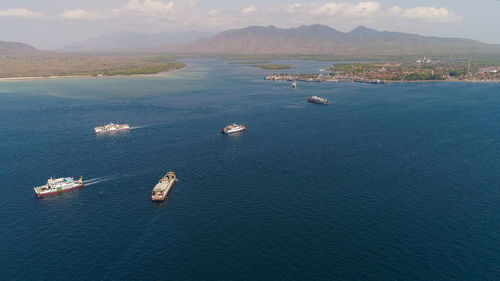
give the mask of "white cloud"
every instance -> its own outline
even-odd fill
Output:
[[[412,8],[405,9],[401,9],[400,14],[402,18],[413,20],[419,20],[441,22],[455,22],[461,19],[457,16],[444,7],[438,8],[432,7],[424,7],[420,6]]]
[[[214,10],[210,10],[207,15],[210,17],[215,17],[220,16],[220,11],[216,9],[212,9]]]
[[[257,11],[257,7],[252,5],[253,6],[249,6],[242,9],[242,13],[244,14],[248,14],[253,13]]]
[[[205,30],[209,29],[216,30],[245,27],[251,25],[275,25],[283,27],[320,23],[344,30],[348,30],[359,25],[365,25],[375,28],[388,28],[392,29],[410,24],[429,24],[437,22],[448,23],[458,22],[461,18],[445,7],[437,8],[430,6],[403,7],[397,6],[383,6],[380,0],[357,0],[360,2],[346,2],[349,0],[336,0],[325,3],[304,1],[286,5],[241,5],[239,9],[225,8],[207,10],[198,6],[198,0],[126,0],[124,4],[113,9],[101,11],[93,11],[78,9],[64,11],[59,17],[66,19],[94,21],[98,20],[103,21],[107,20],[116,24],[125,25],[133,29],[149,28],[153,30],[164,30],[170,28],[184,28]]]
[[[399,6],[395,6],[388,9],[388,14],[391,15],[400,15],[402,12],[402,8],[399,7]]]
[[[103,17],[104,16],[99,15],[99,14],[81,9],[76,9],[72,10],[67,10],[65,11],[60,15],[62,18],[76,20],[86,20],[91,21],[99,19]]]
[[[185,1],[189,6],[193,7],[197,5],[198,1],[196,0],[185,0]]]
[[[173,1],[166,3],[161,0],[156,1],[154,0],[129,0],[125,7],[121,9],[115,10],[115,12],[120,13],[126,13],[147,15],[152,16],[163,15],[167,15],[173,11],[175,4]],[[195,3],[191,1],[191,4]]]
[[[374,0],[355,2],[349,2],[343,1],[334,1],[326,3],[312,2],[294,3],[283,7],[270,18],[275,18],[280,16],[280,12],[283,16],[289,15],[288,23],[307,24],[319,23],[337,26],[353,26],[363,24],[375,26],[379,25],[392,26],[396,24],[402,25],[416,23],[453,23],[458,21],[462,18],[444,7],[437,8],[432,6],[420,6],[404,8],[399,6],[392,6],[384,7],[379,0]]]
[[[372,15],[379,12],[381,9],[379,3],[373,1],[361,2],[357,4],[354,4],[346,2],[340,3],[332,2],[325,4],[311,12],[316,15],[330,15],[328,16],[337,15],[351,17],[364,17]]]
[[[166,2],[159,0],[130,0],[121,8],[111,10],[98,12],[81,9],[66,10],[60,15],[62,18],[74,20],[85,20],[90,21],[101,20],[109,18],[128,17],[137,17],[144,18],[146,17],[151,20],[156,17],[165,19],[173,13],[175,5],[174,1]],[[198,3],[194,0],[186,0],[185,3],[191,7]]]
[[[30,18],[34,18],[40,17],[44,16],[40,13],[34,12],[30,10],[23,8],[13,8],[15,9],[1,10],[0,11],[0,17],[13,17]]]
[[[298,3],[288,6],[285,10],[286,12],[290,14],[301,13],[305,7],[307,5],[303,4]]]

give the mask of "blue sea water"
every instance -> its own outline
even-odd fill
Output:
[[[300,83],[293,90],[288,82],[270,82],[263,79],[268,71],[218,60],[186,60],[188,66],[180,71],[151,76],[37,80],[0,83],[0,280],[500,280],[500,86],[492,83],[399,83],[384,85],[371,85],[355,83]],[[45,198],[36,198],[31,187],[44,184],[49,176],[81,176],[93,183],[81,189]],[[156,182],[171,168],[179,178],[165,203],[151,203],[149,195]],[[93,128],[111,121],[127,123],[136,128],[127,132],[95,136]],[[315,72],[330,62],[292,61],[296,72]],[[220,128],[231,122],[246,124],[247,132],[234,135],[220,135]],[[307,103],[306,96],[324,96],[332,102],[328,107]]]

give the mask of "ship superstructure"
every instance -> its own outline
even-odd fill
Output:
[[[44,186],[34,187],[34,191],[37,197],[39,197],[65,192],[74,189],[78,188],[83,187],[82,176],[78,181],[71,177],[67,177],[63,178],[50,178]]]
[[[126,130],[130,129],[130,126],[127,124],[121,124],[109,123],[109,124],[102,126],[95,127],[95,133],[114,132],[112,131]]]
[[[242,131],[246,130],[246,126],[242,125],[239,125],[234,123],[232,124],[225,126],[227,127],[222,128],[222,133],[224,134],[228,134]]]
[[[176,179],[176,174],[172,171],[170,171],[157,183],[152,192],[152,193],[151,197],[152,201],[164,201],[166,198],[168,193],[174,184]]]
[[[310,102],[318,104],[325,104],[325,105],[329,104],[328,100],[327,99],[316,96],[311,96],[313,97],[309,97],[308,100]]]

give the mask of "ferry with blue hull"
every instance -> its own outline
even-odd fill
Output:
[[[36,187],[34,187],[34,191],[37,197],[40,197],[60,193],[83,187],[83,182],[81,176],[78,181],[71,177],[67,177],[63,178],[50,178],[45,185]]]

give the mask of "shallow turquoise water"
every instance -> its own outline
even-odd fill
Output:
[[[500,274],[500,88],[497,84],[431,83],[372,85],[349,83],[301,83],[293,90],[287,82],[270,82],[263,79],[267,71],[217,60],[189,60],[187,69],[154,76],[0,82],[0,177],[2,196],[0,200],[0,280],[334,280],[496,280]],[[44,184],[47,177],[81,176],[86,180],[105,177],[103,181],[75,191],[41,199],[34,198],[32,186]],[[169,168],[177,173],[179,179],[165,204],[154,204],[149,200],[150,190]],[[95,136],[92,128],[110,121],[125,122],[140,128],[109,136]],[[220,128],[231,122],[244,123],[249,130],[241,135],[220,135]],[[329,64],[325,62],[292,61],[297,71],[312,72]],[[328,106],[313,105],[305,100],[310,95],[324,96],[333,103]]]

